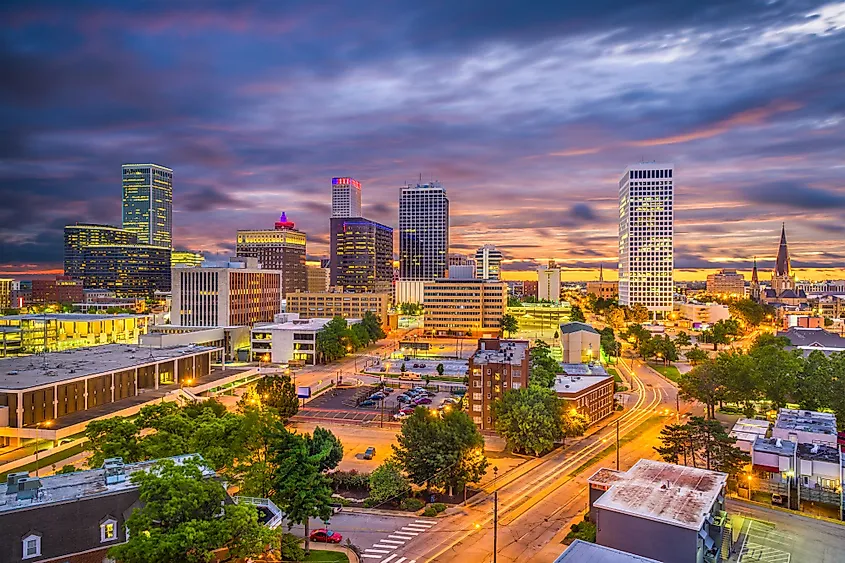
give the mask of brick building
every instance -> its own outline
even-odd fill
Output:
[[[70,304],[79,303],[84,300],[83,283],[81,280],[74,279],[68,276],[57,276],[53,279],[32,279],[32,295],[31,299],[33,304],[52,304],[56,303],[63,304]]]
[[[507,391],[527,386],[529,374],[529,342],[525,340],[480,339],[477,350],[469,360],[470,384],[468,391],[469,413],[475,423],[483,430],[491,430],[495,428],[495,418],[492,411],[492,404]]]

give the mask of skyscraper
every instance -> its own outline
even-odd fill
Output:
[[[627,168],[619,183],[619,304],[629,306],[640,302],[657,316],[672,312],[673,286],[673,237],[674,169],[673,164],[641,163]]]
[[[332,218],[337,218],[362,217],[362,191],[360,182],[348,177],[339,178],[337,177],[332,179]]]
[[[418,281],[432,280],[446,276],[448,264],[449,236],[449,201],[444,187],[438,181],[426,184],[408,185],[401,187],[399,207],[399,234],[400,280]]]
[[[237,230],[236,257],[257,258],[261,268],[271,270],[282,271],[282,295],[296,291],[307,291],[307,277],[305,264],[306,250],[306,234],[296,229],[294,223],[288,220],[284,211],[272,230]]]
[[[122,224],[124,229],[137,233],[139,243],[168,248],[172,248],[172,169],[154,164],[123,164],[122,169],[123,201],[122,206]]]
[[[393,265],[393,228],[361,217],[345,218],[331,218],[330,248],[331,260],[331,286],[343,286],[347,292],[364,292],[389,293],[392,287]]]
[[[487,244],[478,249],[475,254],[476,272],[475,278],[487,280],[500,280],[500,269],[503,256],[501,252],[493,245]]]
[[[550,260],[547,266],[540,266],[538,269],[538,275],[537,296],[539,300],[543,301],[560,302],[561,280],[561,270],[557,266],[554,260]]]

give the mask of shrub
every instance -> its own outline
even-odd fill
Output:
[[[422,515],[426,517],[434,517],[437,515],[437,511],[432,507],[434,506],[428,506],[424,511]]]
[[[425,505],[422,501],[416,498],[411,497],[403,500],[400,505],[402,509],[411,512],[415,512],[421,509]]]
[[[363,506],[366,508],[370,508],[375,507],[377,503],[376,499],[370,498],[366,498],[363,502]]]
[[[300,545],[300,538],[294,534],[284,533],[279,537],[280,550],[283,561],[300,561],[304,559],[305,555],[304,550]]]
[[[356,470],[348,471],[336,471],[327,474],[331,482],[332,489],[335,491],[344,490],[361,490],[365,491],[369,489],[369,480],[370,474],[367,472],[359,472]]]
[[[429,506],[434,509],[437,514],[438,514],[444,511],[447,507],[448,506],[444,503],[434,503]]]

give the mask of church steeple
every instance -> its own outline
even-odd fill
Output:
[[[600,263],[600,269],[599,282],[603,282],[603,263]]]
[[[791,267],[785,230],[785,222],[782,226],[782,230],[778,252],[775,267],[775,276],[789,276],[791,272]]]
[[[755,255],[753,266],[751,278],[751,283],[754,284],[759,284],[759,282],[757,264],[756,256]]]

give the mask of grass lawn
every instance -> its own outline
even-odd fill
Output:
[[[312,549],[309,555],[303,561],[310,562],[346,563],[350,563],[347,555],[341,552],[318,550]]]
[[[623,383],[623,382],[616,369],[614,368],[607,367],[606,370],[609,375],[613,376],[615,382],[618,383]]]
[[[650,362],[649,365],[655,370],[668,379],[674,382],[678,381],[680,377],[680,373],[676,366],[665,366],[661,364],[653,363]]]
[[[46,455],[40,458],[37,464],[34,462],[19,467],[9,472],[30,472],[35,470],[36,466],[41,469],[48,467],[55,463],[59,470],[63,464],[61,462],[86,450],[87,442],[84,442],[68,449],[52,455]],[[0,479],[5,480],[8,473],[1,473]]]

